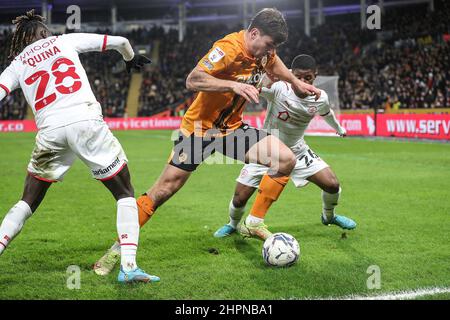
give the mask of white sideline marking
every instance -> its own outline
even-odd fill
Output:
[[[334,297],[326,298],[323,300],[403,300],[414,299],[419,297],[438,294],[445,293],[450,293],[450,288],[443,288],[436,287],[432,288],[424,288],[413,290],[407,291],[403,291],[381,294],[382,295],[364,296],[359,296],[353,295],[341,297]]]

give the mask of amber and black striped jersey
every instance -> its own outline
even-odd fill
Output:
[[[227,35],[222,39],[217,41],[206,55],[198,62],[198,66],[211,75],[219,79],[236,81],[253,85],[257,85],[265,71],[264,69],[271,66],[276,60],[276,53],[258,60],[254,58],[246,51],[244,43],[244,30]],[[197,136],[203,136],[207,130],[214,129],[218,129],[219,135],[223,135],[242,126],[242,115],[246,101],[243,97],[232,92],[200,92],[182,119],[181,130],[185,135],[189,135],[193,133]]]

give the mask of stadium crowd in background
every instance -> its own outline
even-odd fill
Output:
[[[209,28],[195,27],[189,28],[184,41],[178,42],[178,33],[175,29],[170,31],[158,40],[159,47],[158,62],[153,70],[144,72],[139,101],[140,101],[139,116],[149,116],[165,110],[171,106],[177,106],[192,94],[186,89],[185,82],[187,75],[192,68],[210,47],[215,38],[221,37],[226,34],[227,27],[218,25],[220,26],[210,26]]]
[[[0,102],[0,119],[7,120],[19,120],[24,118],[26,113],[27,105],[25,100],[22,94],[21,90],[16,90],[6,97]],[[0,50],[0,70],[3,71],[9,64],[8,60],[9,50],[11,42],[11,37],[12,33],[6,30],[0,33],[0,45],[3,50]]]
[[[387,109],[412,108],[450,108],[450,56],[449,43],[445,41],[443,35],[450,33],[448,21],[450,14],[450,5],[443,2],[444,10],[424,14],[416,8],[404,9],[393,9],[384,15],[382,33],[368,30],[362,31],[355,27],[358,23],[358,17],[338,17],[313,30],[310,38],[304,36],[301,30],[291,28],[289,44],[282,49],[280,56],[287,60],[291,59],[299,52],[313,55],[318,61],[320,75],[339,75],[340,109],[366,109],[381,108]]]
[[[104,117],[122,117],[126,116],[126,104],[130,79],[131,77],[125,72],[123,67],[120,62],[121,61],[120,56],[117,52],[109,51],[103,54],[89,53],[80,56],[81,60],[85,67],[94,94],[102,107]]]

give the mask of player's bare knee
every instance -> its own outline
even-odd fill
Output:
[[[279,169],[278,171],[281,173],[288,175],[291,173],[294,168],[296,163],[296,159],[294,154],[292,152],[288,152],[282,156],[280,156]]]
[[[130,197],[134,198],[134,190],[132,186],[126,187],[128,186],[121,185],[117,185],[110,188],[109,188],[113,195],[116,200],[117,201],[124,198],[130,198]]]
[[[34,213],[36,211],[42,200],[43,199],[37,200],[39,199],[32,199],[26,196],[23,196],[21,200],[27,203],[30,208],[32,213]]]
[[[125,198],[128,197],[134,197],[134,190],[133,186],[132,186],[130,181],[128,181],[128,183],[123,184],[120,190],[121,195]]]
[[[340,189],[340,185],[339,181],[335,178],[331,178],[327,183],[324,189],[326,189],[323,191],[325,191],[332,194],[338,193]]]
[[[123,189],[119,196],[117,197],[118,199],[116,200],[119,200],[123,198],[133,197],[134,199],[134,188],[131,186],[128,187]]]

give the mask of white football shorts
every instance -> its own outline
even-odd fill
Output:
[[[307,145],[300,154],[296,154],[297,161],[290,177],[295,186],[298,188],[302,187],[308,184],[307,178],[328,167],[328,164],[318,157]],[[263,176],[268,170],[268,167],[257,164],[252,163],[244,165],[236,181],[244,185],[256,188],[258,187]]]
[[[85,120],[62,127],[43,132],[38,132],[36,139],[36,143],[27,169],[29,173],[38,179],[50,182],[62,181],[65,174],[70,168],[77,157],[83,161],[90,169],[93,177],[99,180],[107,180],[118,174],[128,161],[121,145],[109,129],[106,123],[102,120]]]

